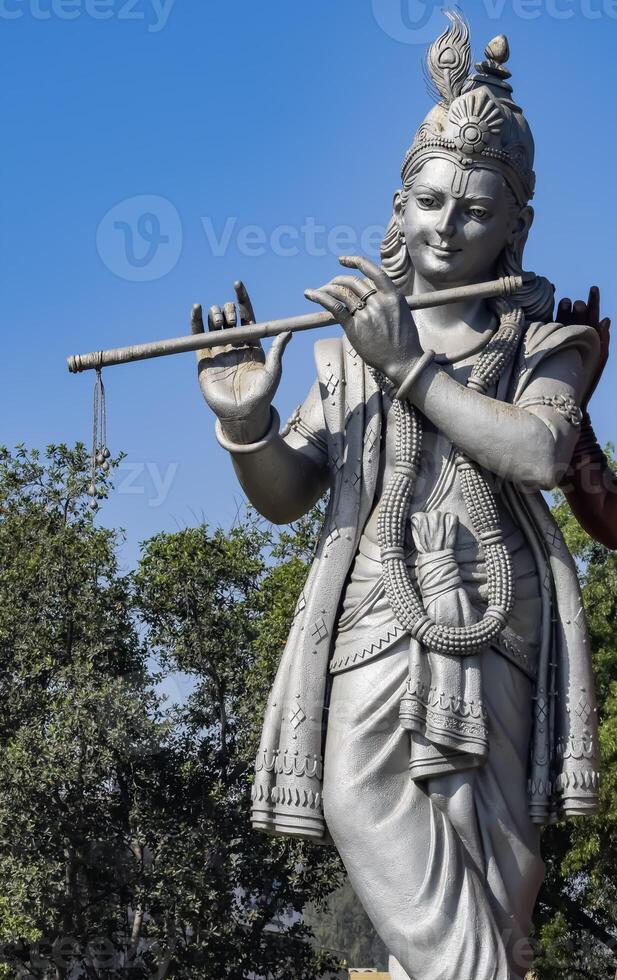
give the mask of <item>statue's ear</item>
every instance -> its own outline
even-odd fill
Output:
[[[397,190],[394,195],[393,202],[393,212],[402,236],[404,233],[404,211],[402,194],[401,190]]]
[[[529,205],[521,209],[514,222],[510,238],[510,244],[512,245],[521,238],[526,239],[532,226],[535,215],[534,208]]]

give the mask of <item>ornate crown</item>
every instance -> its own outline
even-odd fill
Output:
[[[485,51],[486,60],[476,66],[477,72],[470,76],[471,51],[468,25],[459,14],[445,11],[452,24],[430,48],[427,59],[428,74],[438,102],[421,125],[403,163],[402,174],[405,187],[429,157],[445,157],[465,168],[477,166],[496,170],[504,176],[520,204],[524,205],[534,196],[535,176],[533,171],[534,143],[530,129],[521,109],[512,99],[511,73],[504,67],[511,53],[506,36],[501,35],[490,42]]]

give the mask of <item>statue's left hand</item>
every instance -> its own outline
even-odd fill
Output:
[[[581,408],[585,411],[604,371],[609,354],[611,320],[607,318],[600,319],[600,289],[594,285],[590,290],[587,303],[578,299],[574,304],[567,298],[562,299],[559,303],[555,321],[567,326],[574,324],[592,326],[596,331],[600,340],[600,360]]]
[[[417,330],[405,297],[398,291],[385,271],[367,258],[352,256],[339,259],[343,267],[360,270],[366,278],[348,275],[335,277],[331,282],[315,290],[307,289],[304,294],[309,300],[318,303],[334,316],[343,328],[351,344],[365,362],[385,375],[398,387],[423,352],[419,342]]]

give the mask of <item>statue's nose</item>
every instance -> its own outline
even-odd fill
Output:
[[[455,234],[456,228],[455,204],[451,203],[444,206],[440,214],[436,230],[439,235],[443,238],[450,238]]]

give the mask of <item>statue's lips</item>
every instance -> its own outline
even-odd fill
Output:
[[[439,254],[443,255],[461,253],[462,249],[451,248],[430,244],[432,243],[427,243],[430,248],[435,251]]]

